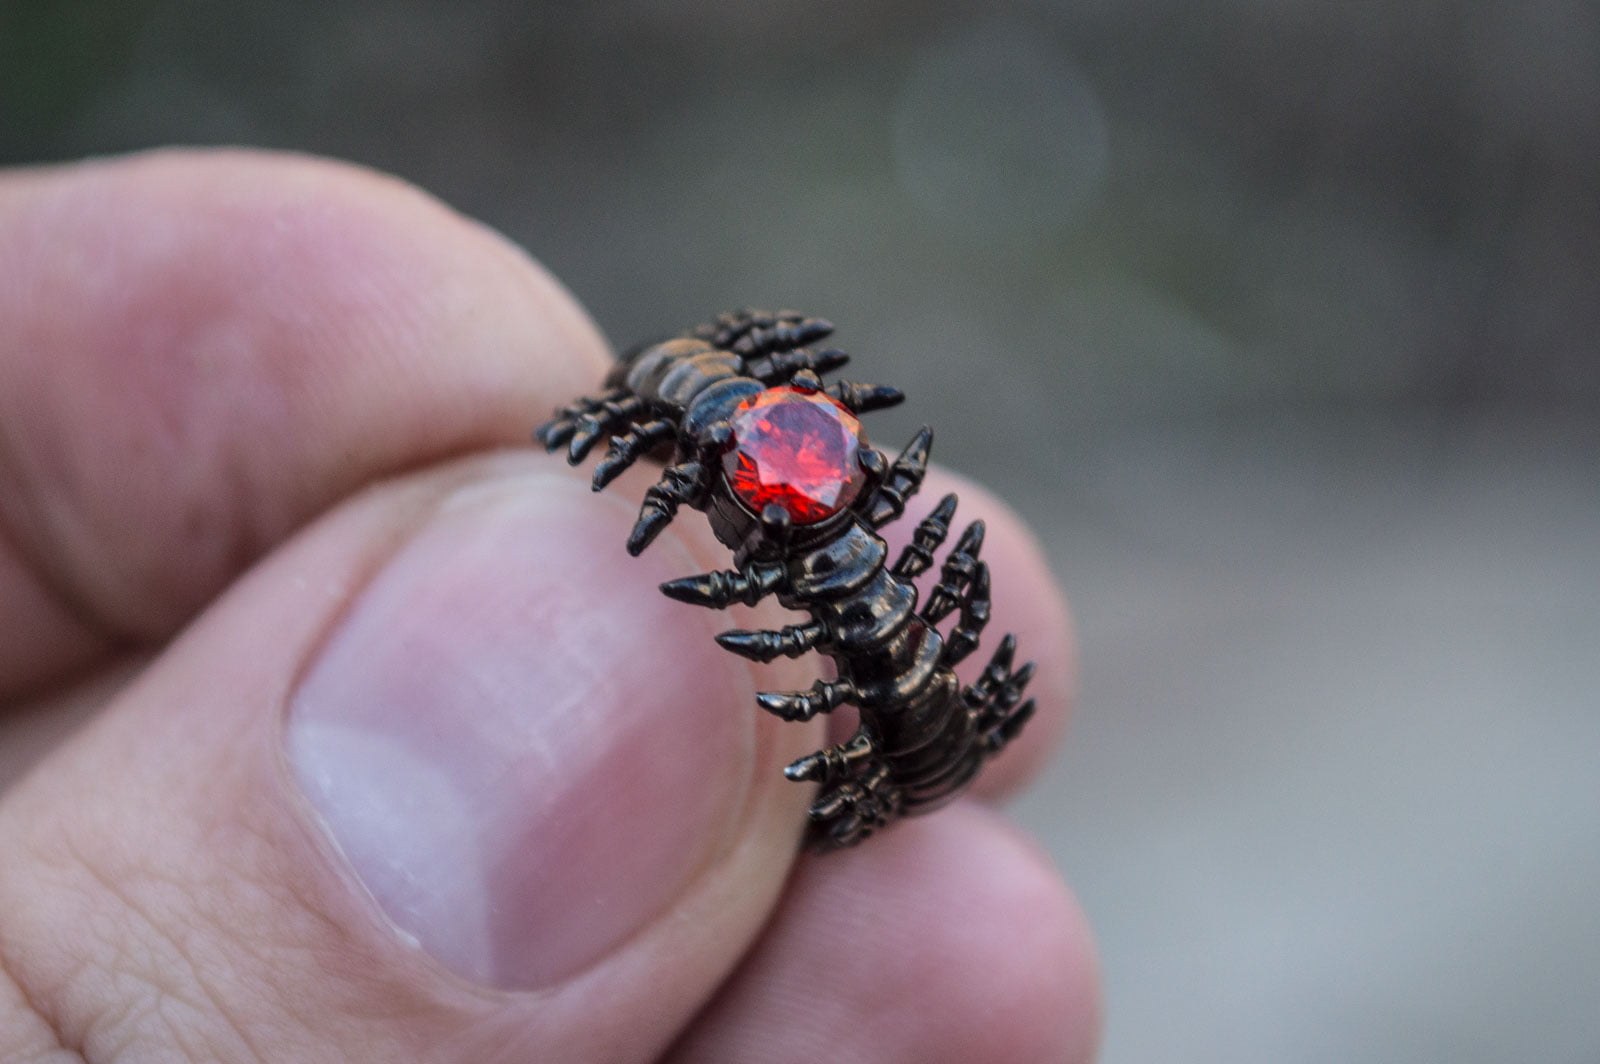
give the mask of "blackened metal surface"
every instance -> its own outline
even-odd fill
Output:
[[[824,387],[820,375],[846,363],[844,352],[806,347],[833,332],[830,323],[792,311],[729,313],[675,338],[637,348],[607,377],[607,391],[562,407],[535,435],[551,452],[564,447],[571,463],[581,462],[602,439],[609,448],[593,477],[600,490],[637,459],[672,444],[668,464],[646,496],[626,549],[637,556],[685,505],[706,513],[717,538],[734,551],[734,569],[671,580],[661,590],[677,600],[717,609],[774,596],[784,607],[809,613],[811,622],[774,631],[729,631],[718,638],[724,648],[760,662],[815,650],[833,659],[837,678],[817,681],[808,691],[760,693],[757,704],[786,720],[802,721],[849,703],[859,710],[860,724],[851,740],[799,759],[784,769],[788,778],[820,785],[810,811],[809,844],[822,851],[854,845],[900,816],[933,810],[955,796],[1032,715],[1035,702],[1021,698],[1033,665],[1012,668],[1016,641],[1006,635],[977,682],[962,686],[953,667],[975,649],[990,613],[989,571],[979,557],[985,526],[969,524],[940,568],[940,580],[919,612],[914,578],[928,569],[949,532],[958,500],[949,494],[922,523],[893,566],[877,529],[900,517],[925,474],[932,430],[923,428],[892,463],[870,446],[859,453],[867,486],[851,504],[817,522],[798,525],[776,504],[755,514],[729,487],[720,459],[733,437],[728,420],[741,403],[766,388],[790,385],[822,391],[854,414],[896,404],[904,397],[897,389],[847,380]],[[956,620],[946,635],[936,625],[953,614]]]

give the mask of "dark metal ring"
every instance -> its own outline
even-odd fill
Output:
[[[853,845],[900,816],[926,812],[948,802],[973,779],[984,762],[1018,733],[1035,708],[1021,697],[1034,666],[1012,667],[1016,640],[1007,634],[978,680],[963,687],[952,668],[975,650],[990,613],[990,573],[980,557],[984,522],[968,524],[941,567],[939,581],[920,610],[914,579],[930,568],[955,514],[957,496],[945,495],[891,566],[877,529],[898,518],[923,481],[932,434],[925,426],[892,463],[867,443],[857,415],[902,401],[897,389],[842,380],[825,386],[820,375],[843,366],[849,357],[837,349],[813,350],[806,346],[833,333],[831,323],[797,313],[744,310],[630,352],[607,376],[604,393],[571,402],[535,433],[549,451],[565,446],[570,464],[578,464],[604,438],[609,450],[593,474],[598,491],[643,455],[659,455],[668,461],[657,483],[648,490],[626,549],[638,556],[685,504],[707,514],[717,539],[734,551],[734,569],[669,581],[661,590],[676,600],[719,609],[772,595],[785,607],[809,614],[809,622],[773,631],[728,630],[717,641],[733,653],[762,662],[815,650],[833,659],[838,677],[797,692],[762,692],[759,706],[785,720],[802,721],[849,703],[859,710],[860,724],[851,740],[799,759],[783,770],[790,780],[816,782],[820,790],[810,809],[808,844],[823,851]],[[935,627],[954,612],[957,620],[946,635]]]

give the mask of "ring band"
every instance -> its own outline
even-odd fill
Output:
[[[856,707],[861,722],[850,740],[798,759],[783,770],[788,779],[818,784],[806,844],[822,851],[853,845],[899,817],[931,811],[955,797],[1031,717],[1035,701],[1022,699],[1033,663],[1013,669],[1015,639],[1007,634],[976,682],[962,686],[953,667],[975,650],[990,613],[990,572],[980,557],[984,522],[968,524],[940,567],[938,581],[921,607],[914,579],[931,568],[953,520],[958,498],[948,494],[923,521],[892,566],[878,529],[899,518],[924,478],[932,433],[925,426],[892,462],[868,443],[857,415],[902,401],[897,389],[843,380],[825,386],[821,376],[846,364],[845,352],[808,346],[834,332],[831,323],[795,312],[742,310],[631,352],[607,375],[604,393],[567,404],[535,432],[537,440],[577,465],[604,439],[608,450],[592,476],[598,491],[641,457],[659,455],[668,463],[646,496],[626,546],[632,556],[643,551],[685,505],[705,513],[717,538],[733,551],[733,569],[668,581],[661,591],[679,601],[719,609],[768,597],[809,616],[806,623],[765,631],[731,630],[716,637],[724,648],[760,663],[816,650],[832,659],[837,675],[804,691],[759,693],[758,705],[785,720],[803,721],[846,704]],[[954,613],[948,633],[937,626]]]

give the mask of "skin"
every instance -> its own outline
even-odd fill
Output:
[[[957,805],[835,856],[796,856],[808,791],[782,779],[780,765],[828,740],[826,722],[792,726],[760,714],[749,697],[759,687],[806,687],[813,661],[754,667],[711,643],[719,627],[782,625],[774,607],[717,615],[654,601],[657,580],[728,564],[699,515],[685,513],[640,560],[626,559],[621,544],[650,471],[641,468],[597,498],[557,460],[522,446],[533,422],[598,381],[610,356],[582,309],[536,264],[501,238],[394,180],[338,164],[270,154],[169,152],[0,175],[0,870],[0,1062],[131,1061],[1089,1061],[1098,1035],[1098,988],[1086,924],[1048,860],[984,804],[1027,782],[1062,731],[1075,677],[1066,609],[1032,536],[982,489],[934,470],[901,535],[948,489],[962,493],[962,518],[987,518],[997,632],[1012,630],[1039,667],[1040,716]],[[409,909],[415,876],[386,881],[389,818],[426,841],[435,805],[352,807],[338,788],[375,763],[324,739],[376,704],[373,730],[427,726],[422,756],[475,765],[499,751],[460,738],[493,725],[496,697],[515,709],[507,718],[566,751],[533,771],[517,758],[470,800],[511,809],[505,832],[469,817],[437,840],[469,834],[503,877],[480,882],[426,847],[414,867],[441,878]],[[451,932],[458,911],[426,905],[480,890],[497,900],[477,947]],[[374,770],[382,795],[420,795],[423,783]],[[545,824],[518,818],[558,789],[560,816]],[[395,681],[419,654],[448,653],[449,665]],[[658,687],[629,678],[628,665],[653,668]]]

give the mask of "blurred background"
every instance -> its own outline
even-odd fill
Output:
[[[1425,0],[1383,5],[1250,0],[1065,0],[1019,3],[625,0],[613,4],[340,0],[0,0],[0,164],[30,163],[172,143],[242,143],[329,153],[396,172],[507,232],[561,275],[619,345],[743,304],[787,304],[832,318],[866,376],[905,386],[913,401],[875,421],[875,439],[895,447],[924,420],[938,428],[937,457],[998,486],[1036,525],[1077,607],[1086,671],[1071,749],[1019,811],[1077,885],[1100,934],[1108,986],[1107,1063],[1600,1061],[1600,9],[1590,0]]]

